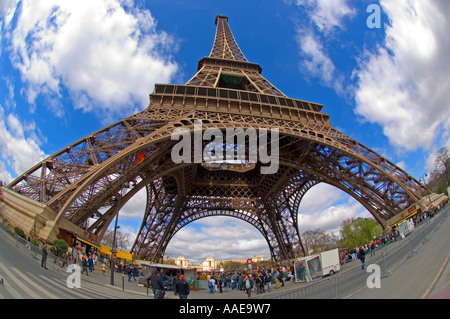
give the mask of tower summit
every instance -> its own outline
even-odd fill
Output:
[[[388,228],[396,217],[409,209],[422,207],[420,199],[427,191],[420,183],[400,168],[362,144],[333,128],[329,120],[329,115],[321,112],[322,105],[288,97],[261,75],[261,66],[248,62],[235,40],[228,24],[228,17],[219,15],[215,18],[216,34],[210,55],[199,60],[197,73],[183,85],[157,84],[150,96],[150,103],[147,109],[108,126],[81,139],[43,160],[8,185],[8,189],[27,197],[54,214],[45,213],[46,223],[35,231],[43,238],[50,240],[67,229],[98,242],[122,206],[140,190],[145,188],[147,196],[144,217],[131,252],[152,261],[161,261],[170,240],[181,228],[198,219],[219,215],[233,217],[246,221],[257,229],[265,239],[274,260],[288,260],[307,253],[301,241],[297,216],[301,201],[306,192],[318,183],[328,183],[347,193],[363,205],[384,228]],[[261,168],[268,164],[260,152],[274,153],[276,145],[278,169],[270,174],[261,174]],[[204,163],[205,149],[208,154],[229,151],[234,156],[231,161]],[[217,142],[216,138],[233,131],[235,137]],[[185,152],[177,152],[181,141],[190,141],[182,145]],[[251,152],[256,150],[258,154],[255,162]],[[174,160],[173,153],[180,155],[181,160]]]

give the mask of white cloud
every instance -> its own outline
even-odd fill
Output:
[[[356,93],[356,112],[366,120],[381,125],[391,144],[401,149],[414,150],[421,147],[429,150],[434,142],[446,144],[449,138],[450,128],[450,67],[448,60],[450,49],[448,15],[450,8],[448,1],[423,1],[415,0],[393,1],[380,1],[384,11],[390,20],[390,25],[385,25],[386,35],[384,46],[379,46],[375,52],[366,52],[366,58],[355,73],[358,78],[358,87]],[[443,139],[436,141],[439,136]]]
[[[45,158],[46,156],[40,147],[41,142],[35,134],[35,127],[34,123],[22,123],[19,118],[12,114],[5,115],[4,108],[0,105],[0,163],[0,179],[7,183],[11,182],[13,178],[11,174],[20,174],[27,170],[31,167]],[[12,168],[13,172],[8,171],[6,167]]]
[[[120,213],[120,219],[137,218],[142,219],[144,216],[147,200],[147,194],[145,187],[139,191],[121,208]],[[127,192],[123,191],[123,195]]]
[[[301,51],[310,59],[304,61],[303,64],[309,72],[316,76],[321,76],[326,82],[330,82],[332,80],[335,67],[333,63],[330,58],[323,53],[323,48],[321,44],[316,40],[312,34],[309,34],[303,37],[299,37],[299,43]]]
[[[184,227],[176,234],[167,247],[166,254],[176,259],[179,256],[183,256],[195,263],[200,262],[208,257],[212,257],[218,260],[225,259],[245,259],[250,258],[256,255],[261,255],[265,258],[271,257],[268,245],[261,233],[248,223],[235,218],[220,216],[214,216],[201,219],[190,224]]]
[[[366,217],[370,217],[368,211],[358,202],[347,194],[335,187],[324,183],[320,183],[309,190],[304,196],[300,205],[298,219],[299,230],[302,233],[309,230],[314,230],[318,229],[335,234],[339,232],[341,223],[344,219],[355,218],[361,216]]]
[[[296,39],[299,49],[299,54],[303,59],[300,65],[300,71],[307,78],[312,77],[319,78],[325,86],[332,88],[341,95],[346,94],[343,89],[343,76],[339,74],[334,64],[322,42],[320,35],[325,36],[326,40],[334,39],[333,34],[341,29],[345,29],[345,25],[344,20],[351,17],[355,14],[355,10],[348,5],[347,0],[338,0],[334,1],[320,0],[297,0],[296,5],[301,8],[302,16],[296,27]],[[311,27],[311,23],[315,28]]]
[[[13,65],[20,71],[23,80],[27,85],[28,102],[33,103],[39,94],[48,94],[59,97],[63,87],[67,88],[76,106],[86,111],[99,111],[104,114],[111,112],[125,112],[129,114],[137,109],[144,109],[148,104],[148,95],[152,90],[155,82],[169,82],[178,66],[164,55],[173,48],[173,40],[165,33],[156,31],[156,23],[149,11],[132,8],[124,9],[120,1],[112,0],[89,1],[53,0],[42,1],[24,0],[18,6],[18,16],[8,25]]]
[[[355,14],[355,10],[348,5],[347,0],[335,0],[331,1],[327,0],[297,0],[297,5],[305,7],[308,13],[309,18],[313,21],[316,26],[321,32],[326,33],[332,32],[331,31],[336,28],[342,28],[344,19],[352,16]]]
[[[300,51],[300,55],[304,58],[300,65],[301,73],[308,77],[313,76],[321,79],[324,85],[334,88],[338,92],[342,92],[342,84],[341,77],[335,71],[335,66],[332,60],[327,54],[320,41],[313,33],[306,34],[298,28],[296,38]]]

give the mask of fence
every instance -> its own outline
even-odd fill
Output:
[[[0,235],[2,235],[12,243],[20,250],[34,259],[40,262],[42,259],[42,248],[38,247],[30,242],[11,231],[7,226],[0,222]],[[64,267],[63,260],[55,255],[50,251],[48,251],[46,267],[53,270],[59,270],[66,271],[66,264]]]
[[[310,283],[288,290],[273,293],[259,297],[265,299],[344,299],[367,287],[367,279],[370,274],[361,270],[361,266],[359,262],[358,265],[348,270],[340,272],[332,276],[329,276],[314,282]],[[428,218],[415,228],[413,232],[405,238],[388,245],[377,251],[375,256],[370,258],[370,261],[366,260],[365,268],[372,264],[379,265],[381,272],[381,278],[386,277],[391,275],[392,271],[404,261],[414,255],[419,247],[425,242],[429,240],[430,235],[442,224],[450,210],[450,204],[442,209],[432,218]]]

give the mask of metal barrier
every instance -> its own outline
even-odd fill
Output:
[[[277,292],[273,292],[269,295],[261,296],[258,298],[267,299],[342,299],[347,298],[367,287],[367,278],[371,274],[361,270],[361,265],[359,262],[358,265],[348,270],[340,272],[332,276],[325,277],[317,281],[302,285],[298,287],[287,290]],[[381,277],[387,277],[403,262],[412,256],[416,254],[417,249],[425,242],[429,240],[430,235],[442,224],[450,210],[450,204],[440,210],[432,219],[428,218],[417,227],[406,238],[399,240],[380,249],[375,252],[375,256],[371,257],[369,261],[366,259],[365,270],[370,264],[375,264],[379,266],[381,271]]]
[[[17,249],[30,256],[34,259],[40,263],[42,259],[42,248],[38,247],[30,242],[11,231],[7,226],[0,222],[0,234],[2,235],[12,243],[16,246]],[[62,271],[66,271],[67,267],[63,265],[62,260],[49,251],[48,252],[46,264],[46,267],[53,270]]]

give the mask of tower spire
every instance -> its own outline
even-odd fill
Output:
[[[210,55],[201,59],[198,63],[198,71],[185,85],[190,85],[212,87],[218,87],[255,92],[269,95],[286,96],[277,88],[261,75],[262,69],[259,64],[248,62],[236,42],[228,24],[228,17],[223,15],[217,15],[215,20],[216,32],[214,43]]]
[[[214,43],[210,55],[211,58],[216,58],[227,59],[232,60],[243,61],[247,62],[247,60],[237,44],[231,31],[228,25],[228,17],[223,15],[217,15],[215,21],[216,29],[216,33]]]

